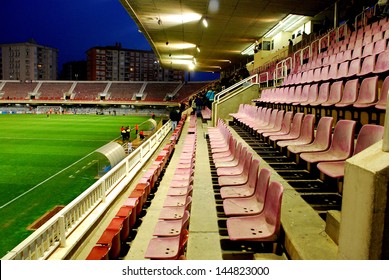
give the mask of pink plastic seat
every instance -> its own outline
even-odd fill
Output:
[[[216,169],[218,177],[219,176],[234,175],[238,175],[242,173],[244,168],[246,164],[247,158],[246,158],[248,151],[247,152],[247,147],[244,146],[242,149],[240,154],[239,155],[238,161],[237,165],[229,166],[223,166],[219,167]]]
[[[301,94],[298,99],[296,99],[294,103],[291,105],[295,106],[299,105],[304,102],[307,102],[309,95],[310,85],[308,84],[303,86]]]
[[[346,78],[352,78],[356,77],[359,73],[361,68],[361,60],[362,59],[358,58],[350,61],[348,72],[346,76]]]
[[[177,236],[181,234],[181,230],[187,228],[188,226],[190,214],[187,210],[184,212],[184,216],[180,219],[158,220],[158,221],[154,229],[153,236],[168,237]]]
[[[365,76],[373,73],[375,66],[375,55],[369,55],[371,56],[366,56],[363,60],[360,72],[359,71],[358,76]]]
[[[276,130],[269,130],[262,133],[261,132],[262,137],[266,138],[273,135],[283,135],[289,133],[291,125],[293,115],[293,111],[289,111],[285,113],[281,126],[281,128]]]
[[[231,146],[229,151],[220,153],[216,153],[212,154],[212,158],[214,163],[225,162],[233,161],[236,162],[238,161],[237,154],[239,154],[241,151],[242,146],[241,143],[237,143],[237,141],[234,137],[233,142],[235,144],[231,145]]]
[[[313,102],[308,105],[312,106],[317,106],[324,102],[328,100],[330,84],[329,82],[326,82],[321,84],[319,89],[318,98]]]
[[[357,98],[358,93],[359,89],[359,80],[357,79],[353,79],[355,80],[350,80],[345,83],[341,100],[335,104],[335,107],[339,107],[339,108],[353,105]]]
[[[380,96],[379,100],[378,101],[375,106],[376,109],[381,110],[386,110],[388,94],[389,92],[389,76],[387,76],[384,81],[381,87]]]
[[[307,105],[316,101],[318,97],[318,84],[316,83],[314,84],[312,84],[309,89],[308,98],[306,101],[300,103],[301,106],[307,106]]]
[[[312,142],[314,138],[314,134],[315,116],[312,114],[308,114],[304,116],[301,128],[301,133],[299,137],[295,139],[289,140],[285,140],[279,141],[277,142],[277,146],[281,147],[285,147],[291,145],[303,145],[308,144]]]
[[[352,153],[354,146],[354,134],[356,122],[351,120],[340,120],[335,126],[333,137],[330,148],[325,151],[317,152],[301,153],[300,158],[309,163],[314,163],[328,161],[338,161],[347,159]]]
[[[265,200],[266,193],[268,189],[271,174],[270,169],[262,168],[259,175],[255,188],[254,194],[249,197],[229,198],[223,199],[223,207],[225,215],[230,216],[237,216],[252,215],[261,213],[263,209]]]
[[[222,187],[222,186],[233,185],[242,185],[248,182],[248,175],[252,161],[252,153],[248,152],[245,158],[244,167],[241,173],[240,174],[232,175],[222,175],[218,177],[218,185]]]
[[[283,192],[283,186],[278,182],[270,182],[267,193],[266,193],[264,209],[260,214],[248,216],[231,217],[227,219],[227,228],[230,241],[231,240],[262,241],[274,241],[278,239],[280,229],[281,207]]]
[[[283,110],[279,110],[277,113],[276,120],[275,120],[273,125],[271,125],[271,124],[265,127],[262,127],[255,132],[258,134],[260,134],[266,131],[279,131],[281,128],[282,123],[284,116],[285,111]]]
[[[377,59],[373,73],[376,74],[384,73],[385,72],[389,71],[389,51],[385,51],[380,53],[379,52]]]
[[[342,79],[347,76],[348,73],[349,61],[345,61],[341,63],[340,63],[337,75],[337,79]]]
[[[360,58],[362,58],[373,55],[374,45],[374,43],[372,42],[370,42],[366,44],[365,45],[363,48],[362,54],[361,54]]]
[[[300,135],[302,122],[304,115],[303,113],[296,113],[293,118],[291,125],[290,130],[287,134],[275,135],[270,135],[269,138],[270,140],[275,142],[281,140],[290,140],[297,139]]]
[[[379,125],[366,124],[362,126],[357,138],[353,156],[372,145],[379,141],[383,138],[384,131],[384,127]],[[344,173],[345,161],[337,161],[335,162],[322,162],[318,163],[317,168],[324,174],[330,177],[335,178],[340,178],[344,177]]]
[[[359,92],[357,99],[353,105],[354,107],[359,108],[363,108],[370,107],[375,105],[377,101],[377,98],[378,76],[374,76],[374,77],[365,78],[362,82],[360,87]]]
[[[385,39],[381,39],[377,41],[376,41],[374,45],[373,53],[374,55],[379,54],[382,52],[386,51],[387,47],[387,40]]]
[[[287,150],[294,154],[298,154],[304,152],[312,152],[323,151],[327,150],[330,145],[331,141],[331,135],[333,122],[333,118],[331,117],[322,117],[319,121],[317,126],[316,135],[313,142],[311,144],[293,145],[289,145]]]
[[[233,137],[231,137],[231,139],[229,143],[228,150],[226,151],[212,153],[212,157],[215,161],[215,159],[224,158],[228,157],[233,158],[237,147],[237,140]],[[211,147],[213,146],[210,143]]]
[[[145,254],[145,258],[156,260],[173,260],[177,259],[184,254],[184,250],[188,239],[188,234],[189,234],[188,230],[184,227],[187,226],[186,223],[182,223],[183,227],[181,228],[180,234],[175,236],[169,237],[155,237],[150,240],[147,248]]]
[[[278,109],[273,109],[272,111],[271,109],[270,115],[266,117],[265,121],[261,123],[254,123],[251,127],[251,128],[253,131],[257,131],[259,129],[267,127],[273,127],[275,123],[277,117]],[[268,117],[268,121],[267,119]]]
[[[338,73],[338,64],[335,62],[333,62],[330,66],[328,73],[327,80],[328,81],[332,81],[337,79]]]
[[[224,186],[220,188],[220,192],[222,199],[228,198],[239,197],[248,197],[253,195],[255,190],[255,188],[258,178],[258,173],[260,162],[258,159],[253,159],[249,169],[248,178],[247,182],[245,184],[232,186]]]
[[[343,81],[338,81],[331,84],[329,96],[326,102],[321,103],[321,106],[326,107],[332,106],[340,101],[342,96],[343,86]]]

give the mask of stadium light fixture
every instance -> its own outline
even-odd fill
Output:
[[[267,32],[263,37],[266,38],[270,38],[277,34],[279,32],[288,30],[292,27],[299,23],[304,19],[307,17],[298,15],[291,14],[290,14],[287,16],[276,25]]]

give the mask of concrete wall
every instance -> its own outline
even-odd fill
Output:
[[[212,121],[215,126],[218,118],[225,119],[233,119],[229,115],[229,113],[234,113],[238,111],[240,104],[251,104],[252,100],[258,98],[259,94],[259,84],[253,84],[247,87],[242,87],[230,93],[221,99],[218,103],[215,101],[212,106]]]
[[[382,151],[382,140],[374,145],[346,161],[344,184],[339,238],[338,259],[344,259],[359,260],[388,259],[389,244],[387,240],[389,236],[388,184],[389,182],[389,153]]]

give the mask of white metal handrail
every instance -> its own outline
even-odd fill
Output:
[[[217,102],[219,102],[221,97],[222,97],[228,93],[239,87],[245,83],[249,82],[254,83],[258,83],[258,74],[256,74],[242,80],[227,88],[218,93],[215,94],[215,96],[214,100]]]
[[[134,151],[125,158],[74,200],[33,233],[2,258],[2,260],[18,260],[41,259],[47,259],[57,248],[66,246],[66,241],[71,234],[96,207],[105,202],[106,198],[119,184],[126,176],[131,176],[140,170],[171,130],[171,125],[169,120],[157,132],[152,135]],[[109,208],[108,204],[104,207]]]

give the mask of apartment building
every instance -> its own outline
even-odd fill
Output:
[[[94,80],[129,81],[171,81],[184,80],[184,71],[171,69],[163,69],[160,65],[153,51],[127,49],[123,48],[119,42],[115,46],[97,47],[93,47],[87,50],[87,80]]]
[[[37,44],[33,39],[27,42],[20,43],[0,44],[1,52],[1,64],[0,68],[1,72],[1,79],[8,80],[20,80],[24,81],[29,80],[57,80],[58,66],[58,49]]]

